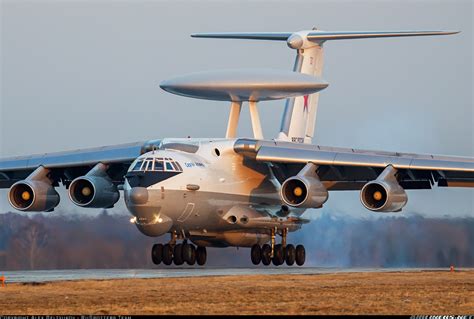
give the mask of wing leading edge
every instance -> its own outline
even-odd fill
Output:
[[[303,165],[311,162],[319,166],[318,171],[321,179],[331,190],[358,190],[368,181],[375,179],[387,166],[391,165],[399,171],[400,184],[408,189],[427,189],[435,185],[443,187],[474,187],[474,158],[403,153],[336,148],[312,145],[272,141],[261,141],[241,139],[237,141],[234,147],[235,151],[258,161],[272,163],[284,173],[291,175]]]
[[[8,188],[16,182],[25,178],[40,166],[51,170],[56,183],[60,181],[66,184],[76,177],[84,175],[94,166],[98,163],[103,163],[109,165],[109,172],[114,182],[118,184],[123,183],[124,176],[130,164],[140,155],[153,149],[159,148],[161,140],[154,140],[152,141],[147,141],[124,144],[84,149],[60,152],[5,158],[0,159],[0,188]]]

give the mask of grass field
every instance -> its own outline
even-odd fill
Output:
[[[42,283],[10,284],[0,290],[0,314],[439,314],[474,314],[474,270],[452,272],[444,271],[392,272],[368,273],[346,273],[307,275],[263,275],[146,279],[86,280]]]

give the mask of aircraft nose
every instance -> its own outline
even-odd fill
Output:
[[[148,191],[146,188],[142,187],[134,187],[129,190],[129,192],[128,196],[131,203],[136,204],[145,204],[148,200]]]

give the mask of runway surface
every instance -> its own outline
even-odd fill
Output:
[[[345,273],[389,272],[444,271],[449,271],[449,269],[443,268],[357,268],[328,268],[308,267],[256,268],[193,268],[172,268],[150,269],[94,269],[72,270],[48,270],[26,271],[0,271],[0,276],[4,275],[7,283],[44,282],[72,280],[99,280],[116,279],[167,278],[219,276],[260,275],[290,274],[301,275],[322,274]]]

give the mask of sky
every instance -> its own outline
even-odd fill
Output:
[[[323,76],[331,85],[321,94],[314,142],[321,145],[406,152],[474,156],[473,65],[473,1],[168,1],[9,1],[1,0],[0,157],[59,151],[169,137],[222,137],[225,132],[229,108],[226,103],[191,99],[172,95],[161,90],[157,84],[168,78],[192,72],[232,68],[257,68],[292,69],[295,54],[282,42],[199,39],[190,38],[190,33],[221,31],[297,31],[317,27],[323,30],[462,30],[455,36],[335,41],[326,43]],[[409,191],[405,214],[454,217],[474,215],[474,191],[463,189],[436,189],[432,191]],[[332,192],[324,209],[369,219],[374,214],[362,208],[357,192]],[[279,130],[284,101],[260,103],[260,115],[265,138],[274,138]],[[248,111],[245,107],[239,129],[239,136],[252,136]],[[72,209],[66,194],[61,190],[62,200],[59,209]],[[10,210],[3,190],[0,194],[0,211]]]

